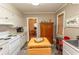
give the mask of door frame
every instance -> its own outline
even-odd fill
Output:
[[[62,13],[57,14],[57,27],[56,34],[58,31],[58,16],[62,14],[64,14],[63,17],[63,33],[62,33],[64,37],[64,33],[65,23],[65,11],[60,12]]]
[[[36,17],[27,17],[27,41],[29,41],[29,19],[31,18],[35,18],[38,25],[38,18]],[[37,31],[37,37],[38,35],[38,27],[37,29],[36,33]]]

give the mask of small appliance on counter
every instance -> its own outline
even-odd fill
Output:
[[[23,32],[24,32],[24,31],[23,27],[17,27],[16,29],[18,33]]]

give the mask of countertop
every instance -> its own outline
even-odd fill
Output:
[[[0,40],[0,46],[7,43],[9,42],[6,40]]]
[[[65,41],[71,44],[77,48],[79,49],[79,41],[77,40],[67,40],[69,41]]]

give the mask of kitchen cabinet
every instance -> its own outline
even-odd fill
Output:
[[[17,54],[26,42],[25,36],[23,35],[19,35],[19,36],[13,39],[13,41],[10,41],[10,42],[9,45],[10,43],[9,48],[9,55],[17,55]]]
[[[14,40],[9,43],[10,44],[9,47],[9,55],[17,55],[17,54],[26,42],[25,36],[22,34],[20,35],[19,35],[14,39],[12,39]]]
[[[18,39],[10,43],[9,48],[9,54],[12,54],[19,48],[18,52],[20,49],[19,44],[19,40]],[[16,53],[17,53],[17,52],[16,51]]]
[[[63,40],[63,55],[79,55],[79,48],[78,48],[67,42]]]
[[[6,40],[0,40],[0,49],[1,47],[0,51],[0,55],[17,55],[17,54],[26,42],[25,35],[23,34],[19,35],[17,35],[10,38],[12,39]]]
[[[20,46],[22,49],[23,46],[26,42],[25,35],[21,35],[23,36],[20,36]]]
[[[17,54],[26,42],[25,37],[23,36],[17,36],[17,37],[13,39],[13,40],[9,42],[9,55],[17,55]]]
[[[2,6],[0,3],[0,26],[1,24],[6,25],[13,25],[13,27],[19,27],[23,26],[23,24],[21,20],[23,20],[21,16],[16,13],[15,13],[7,8],[7,6],[5,7],[6,6],[2,4]]]
[[[12,17],[10,15],[12,14],[4,8],[0,6],[0,24],[12,24],[12,21],[10,17]]]

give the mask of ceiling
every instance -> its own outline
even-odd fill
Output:
[[[12,3],[12,5],[22,12],[24,14],[32,13],[36,13],[41,12],[39,13],[48,12],[55,12],[65,4],[63,3],[41,3],[37,6],[33,5],[30,3]]]

